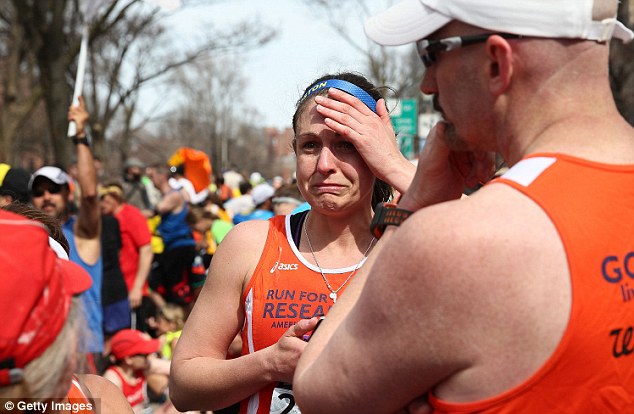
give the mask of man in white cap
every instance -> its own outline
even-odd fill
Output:
[[[101,225],[99,199],[97,191],[97,178],[91,150],[86,135],[85,128],[89,115],[80,97],[80,105],[69,108],[69,120],[74,121],[77,128],[77,135],[72,138],[75,146],[78,169],[78,183],[81,191],[81,198],[77,215],[71,214],[72,197],[70,177],[60,168],[52,166],[45,166],[34,172],[29,185],[32,203],[35,207],[60,220],[63,224],[64,233],[70,244],[70,260],[80,264],[90,275],[93,281],[91,288],[82,295],[82,299],[89,329],[88,341],[83,352],[99,354],[103,353],[103,337],[101,300],[102,272],[101,241],[100,243]]]
[[[366,22],[366,34],[384,46],[415,42],[426,69],[420,91],[434,95],[435,106],[445,118],[430,133],[413,181],[396,208],[379,208],[373,223],[373,234],[383,237],[366,264],[308,344],[298,364],[294,380],[295,399],[304,413],[397,412],[405,407],[444,413],[625,413],[634,410],[634,130],[618,113],[611,94],[608,76],[608,43],[612,37],[629,42],[634,34],[615,19],[617,0],[406,0]],[[463,188],[486,180],[492,169],[491,151],[502,155],[510,170],[467,199],[459,200]],[[332,108],[332,121],[344,122],[345,103],[330,104],[323,98],[319,102]]]

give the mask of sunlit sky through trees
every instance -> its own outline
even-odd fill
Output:
[[[245,93],[247,104],[257,109],[263,115],[262,126],[289,127],[296,100],[309,82],[325,73],[346,70],[364,72],[364,57],[339,36],[329,25],[327,16],[315,15],[315,11],[299,0],[278,0],[272,1],[250,0],[215,1],[208,5],[201,1],[195,6],[177,10],[165,20],[171,29],[178,31],[181,37],[196,36],[198,28],[210,23],[218,27],[247,19],[260,18],[263,24],[269,25],[277,31],[277,35],[272,41],[256,50],[250,51],[238,57],[243,75],[248,81]],[[362,45],[367,41],[362,26],[363,16],[350,16],[346,21],[350,25],[349,33]],[[375,10],[381,10],[383,2],[372,0],[367,3],[376,3]]]

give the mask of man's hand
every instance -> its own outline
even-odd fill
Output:
[[[465,187],[473,187],[479,183],[488,181],[494,175],[495,159],[495,153],[484,152],[453,151],[447,145],[444,139],[444,135],[447,124],[439,121],[432,129],[418,161],[418,167],[411,185],[399,203],[400,207],[414,211],[424,207],[443,202],[460,198]]]
[[[75,123],[76,127],[76,137],[85,137],[85,126],[89,118],[89,114],[86,109],[83,97],[79,95],[78,99],[79,101],[79,105],[70,105],[68,113],[68,121]]]

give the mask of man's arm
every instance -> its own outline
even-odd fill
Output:
[[[88,145],[76,141],[75,145],[78,173],[78,182],[81,193],[81,201],[77,221],[74,228],[78,252],[81,258],[89,263],[94,263],[100,254],[100,237],[101,227],[99,203],[97,191],[97,177],[92,152]],[[67,120],[75,122],[77,129],[77,138],[86,138],[85,128],[89,117],[83,98],[79,96],[79,105],[70,107]]]
[[[441,234],[441,227],[433,223],[440,215],[424,210],[413,215],[396,231],[392,230],[381,243],[381,251],[373,253],[373,261],[364,265],[363,270],[329,313],[303,353],[295,374],[293,385],[298,404],[305,413],[395,412],[426,393],[443,379],[471,364],[472,355],[468,347],[457,349],[463,340],[456,318],[461,312],[459,290],[453,291],[451,277],[438,278],[437,275],[451,274],[452,257],[440,256],[439,246],[446,246],[451,238]],[[421,228],[439,235],[421,238]],[[356,297],[347,297],[352,292]]]

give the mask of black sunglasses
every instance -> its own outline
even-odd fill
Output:
[[[52,182],[51,183],[47,183],[33,188],[32,193],[33,197],[39,197],[43,196],[45,191],[46,191],[50,194],[57,194],[61,193],[63,186]]]
[[[491,35],[497,35],[507,39],[518,39],[524,36],[505,33],[487,33],[485,34],[466,36],[457,36],[436,40],[420,39],[416,43],[418,53],[425,67],[428,68],[437,60],[437,54],[440,52],[446,52],[470,45],[485,42]]]

